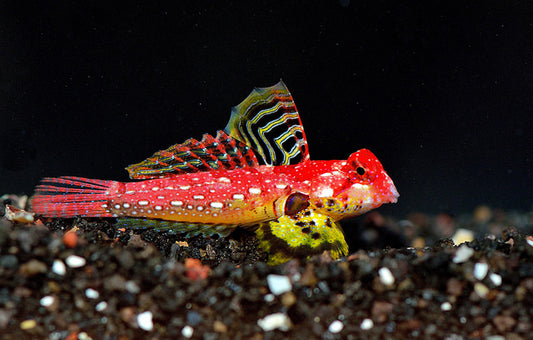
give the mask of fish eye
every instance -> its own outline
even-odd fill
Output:
[[[309,197],[306,195],[302,193],[298,192],[292,194],[288,197],[286,201],[284,210],[286,215],[293,215],[304,209],[306,209],[309,205]]]
[[[360,166],[356,168],[356,172],[361,176],[363,176],[366,172],[364,168]]]

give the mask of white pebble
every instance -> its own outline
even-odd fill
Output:
[[[502,278],[499,274],[493,273],[492,272],[489,276],[490,279],[495,286],[500,286],[502,283]]]
[[[267,276],[267,281],[270,291],[275,295],[280,295],[284,293],[288,292],[292,290],[292,286],[289,277],[281,275],[279,275],[271,274]]]
[[[68,267],[73,268],[79,268],[85,266],[86,262],[85,258],[75,255],[69,255],[65,260],[66,263]]]
[[[388,285],[393,285],[395,281],[395,279],[392,273],[389,268],[385,267],[383,267],[379,269],[379,277],[381,282],[385,285],[390,286]]]
[[[92,299],[97,299],[99,296],[99,292],[91,288],[87,288],[85,291],[85,294],[87,298]]]
[[[95,310],[99,312],[100,312],[106,309],[108,305],[106,301],[102,301],[100,302],[95,306]]]
[[[483,280],[487,274],[488,273],[488,269],[489,267],[487,263],[479,262],[480,263],[476,263],[474,267],[474,277],[478,280]]]
[[[128,292],[134,294],[136,294],[140,292],[140,288],[134,281],[130,280],[126,282],[125,287]]]
[[[328,328],[329,332],[334,333],[334,334],[338,333],[342,330],[344,326],[342,322],[338,320],[335,320],[330,324]]]
[[[60,260],[54,260],[52,267],[52,271],[56,274],[62,276],[64,276],[66,273],[66,267],[64,263]]]
[[[182,329],[181,334],[186,338],[191,338],[194,332],[194,330],[191,326],[187,325]]]
[[[274,301],[275,297],[273,294],[267,294],[264,296],[264,300],[267,302],[271,302]]]
[[[40,299],[40,302],[41,306],[48,307],[52,305],[54,303],[55,299],[53,296],[44,296],[44,297]]]
[[[445,303],[442,303],[440,307],[442,311],[450,311],[452,309],[452,305],[448,302],[443,302]]]
[[[264,318],[257,321],[258,326],[262,328],[265,332],[274,330],[279,329],[282,331],[288,331],[291,326],[291,322],[288,316],[283,313],[276,313],[265,316]]]
[[[533,247],[533,238],[532,238],[528,236],[526,240],[526,241],[528,244],[528,245]]]
[[[137,315],[137,322],[140,328],[146,331],[151,331],[153,328],[152,314],[150,311],[146,311]]]
[[[373,328],[374,324],[372,320],[367,318],[368,319],[365,319],[361,322],[360,327],[363,330],[368,330],[372,328]]]
[[[474,254],[474,250],[471,248],[465,245],[461,245],[457,250],[453,260],[454,263],[461,263],[465,262]]]

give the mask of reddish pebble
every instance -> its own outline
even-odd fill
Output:
[[[74,248],[77,244],[78,240],[78,236],[75,231],[71,230],[70,230],[64,234],[63,237],[63,241],[66,247],[70,248]]]
[[[185,259],[186,276],[190,279],[194,281],[201,280],[207,278],[209,274],[210,268],[210,267],[206,265],[202,265],[201,261],[197,259],[189,258]]]

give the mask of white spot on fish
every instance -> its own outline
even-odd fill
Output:
[[[183,202],[181,201],[172,201],[169,203],[173,206],[182,206],[183,204]]]
[[[217,191],[213,189],[210,189],[209,191],[210,193],[214,193]]]
[[[182,190],[186,190],[190,189],[190,185],[181,185],[178,187]]]
[[[272,181],[270,179],[266,179],[265,182],[265,183],[269,183]]]
[[[192,205],[188,205],[187,208],[187,209],[192,210],[193,208],[193,206]]]
[[[252,188],[254,187],[248,189],[249,193],[254,194],[259,194],[261,193],[261,189],[257,188]]]
[[[133,190],[129,190],[124,193],[127,194],[131,195],[135,194],[135,191]]]
[[[156,205],[154,208],[154,209],[159,211],[162,210],[162,206]]]
[[[322,174],[319,176],[323,177],[327,177],[332,176],[332,174],[328,172]]]
[[[233,197],[233,199],[238,200],[244,200],[244,195],[242,194],[234,194]]]
[[[325,187],[327,188],[323,188],[318,194],[318,197],[331,197],[333,194],[333,189],[329,187]]]
[[[218,178],[218,181],[222,183],[231,183],[231,180],[229,178],[225,177],[222,177]]]
[[[106,208],[108,207],[107,204],[103,204],[101,207],[105,209]]]
[[[287,186],[287,184],[276,184],[276,188],[281,189],[285,189]]]
[[[140,200],[142,201],[138,201],[138,204],[141,206],[145,206],[149,204],[149,201],[145,200]]]
[[[175,188],[171,186],[168,186],[163,189],[169,190],[173,190]]]
[[[113,207],[116,209],[120,209],[120,205],[118,204],[117,204]]]
[[[165,196],[158,196],[157,198],[163,200],[161,199],[165,199]]]
[[[202,211],[204,209],[203,206],[197,206],[197,208],[195,208],[199,211]]]
[[[193,199],[198,200],[203,200],[205,197],[202,195],[193,195]]]
[[[223,208],[223,203],[221,202],[211,202],[210,205],[212,208],[216,208],[220,209]]]
[[[199,178],[192,178],[192,181],[199,181]]]
[[[125,203],[124,202],[123,207],[127,209],[128,208],[130,208],[130,204],[129,203]]]
[[[155,186],[157,187],[152,187],[153,192],[154,191],[158,191],[159,189],[159,187]]]

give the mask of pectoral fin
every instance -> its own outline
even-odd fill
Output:
[[[260,247],[270,254],[268,263],[272,265],[280,264],[294,257],[301,257],[305,258],[325,251],[329,251],[332,258],[337,259],[348,254],[348,246],[345,240],[342,228],[328,216],[314,212],[310,207],[292,216],[286,215],[282,216],[276,220],[264,223],[256,230],[256,234],[260,242]]]

